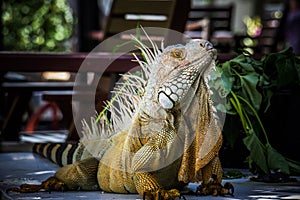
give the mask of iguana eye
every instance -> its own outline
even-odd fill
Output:
[[[176,49],[172,51],[171,54],[174,58],[183,58],[184,56],[184,51],[180,49]]]

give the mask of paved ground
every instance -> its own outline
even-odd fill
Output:
[[[38,183],[41,181],[54,174],[58,167],[54,164],[38,156],[31,153],[0,153],[0,184],[1,194],[0,199],[37,200],[35,199],[58,200],[94,199],[104,200],[141,199],[141,196],[135,194],[131,195],[125,195],[105,193],[100,191],[92,192],[84,192],[80,191],[72,192],[53,192],[49,194],[48,192],[43,192],[26,194],[22,194],[14,192],[6,192],[6,189],[17,186],[23,183]],[[243,178],[223,181],[224,183],[229,181],[235,186],[235,193],[234,197],[210,197],[187,195],[185,196],[187,200],[205,200],[212,199],[216,200],[225,199],[258,199],[262,200],[269,199],[300,199],[300,182],[292,183],[277,184],[255,182],[249,181],[248,177]],[[189,186],[193,191],[197,185],[191,183]],[[300,181],[300,177],[296,177],[299,181]]]

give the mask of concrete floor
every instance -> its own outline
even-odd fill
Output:
[[[138,194],[115,194],[96,191],[50,192],[52,193],[44,192],[22,194],[15,192],[6,192],[7,188],[16,187],[23,183],[39,183],[55,173],[55,171],[60,167],[37,155],[27,152],[21,152],[19,153],[0,153],[0,179],[1,199],[36,200],[34,199],[61,200],[90,199],[120,200],[123,199],[142,199]],[[234,197],[229,196],[223,197],[213,197],[214,200],[227,199],[258,199],[262,200],[269,199],[300,199],[300,182],[288,183],[268,183],[254,182],[249,180],[249,176],[244,178],[227,180],[223,180],[223,182],[230,182],[234,185],[235,189]],[[212,196],[203,196],[185,195],[187,200],[205,200],[212,199]],[[190,184],[188,188],[195,190],[197,184]],[[300,177],[296,177],[299,181],[300,181]]]

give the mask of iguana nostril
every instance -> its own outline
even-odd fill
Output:
[[[208,41],[205,43],[205,47],[208,51],[209,50],[213,49],[213,45],[209,42]]]

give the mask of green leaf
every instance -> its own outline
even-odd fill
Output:
[[[216,109],[222,112],[222,113],[226,113],[227,111],[226,106],[225,106],[222,104],[218,104],[217,106],[216,104]]]
[[[228,95],[231,89],[233,91],[237,94],[241,96],[251,103],[256,110],[258,111],[260,108],[262,100],[262,96],[260,92],[256,88],[260,80],[260,76],[255,70],[262,72],[262,62],[254,60],[253,58],[242,55],[237,57],[230,60],[226,62],[221,65],[219,65],[223,71],[222,78],[224,82],[224,87]],[[229,102],[226,108],[230,108],[229,112],[234,113],[231,106]],[[250,110],[246,108],[248,113],[252,114]]]
[[[245,55],[241,55],[237,57],[236,58],[231,60],[230,63],[231,61],[231,66],[236,68],[236,70],[238,70],[241,74],[246,73],[247,73],[255,71],[253,67],[251,62],[251,58],[249,57],[243,56]]]
[[[217,92],[219,97],[222,98],[226,98],[226,97],[230,91],[231,90],[230,81],[229,82],[226,78],[228,77],[223,77],[222,74],[221,68],[217,68],[217,69],[212,71],[211,70],[209,83],[210,89],[212,89],[214,93]]]
[[[208,83],[209,85],[209,87],[212,93],[211,94],[211,99],[214,106],[217,110],[223,113],[226,113],[227,111],[225,106],[226,104],[226,98],[228,94],[228,93],[225,88],[225,83],[222,78],[221,75],[222,75],[221,70],[221,68],[216,68],[216,70],[213,70],[210,74],[210,78]]]
[[[280,52],[274,53],[269,54],[264,56],[262,59],[263,63],[264,73],[269,77],[271,85],[279,89],[292,85],[299,82],[299,73],[298,69],[296,56],[294,54],[291,48],[289,48]]]
[[[279,170],[284,173],[286,174],[290,174],[289,166],[288,163],[285,158],[270,145],[270,143],[267,143],[266,146],[267,157],[267,161],[269,168],[275,170]]]
[[[264,173],[268,174],[269,172],[268,164],[267,163],[267,159],[265,155],[265,148],[262,144],[259,139],[256,135],[253,129],[249,131],[250,134],[242,140],[247,148],[250,152],[250,157],[253,161]]]
[[[224,91],[226,96],[229,94],[232,89],[233,83],[235,79],[231,76],[226,76],[226,74],[224,73],[222,73],[221,78],[222,76],[223,84],[225,91]]]
[[[264,112],[265,112],[270,108],[271,104],[271,99],[273,95],[274,94],[272,90],[265,90],[263,94],[264,96],[264,101],[266,105],[265,106]]]
[[[229,170],[224,172],[222,177],[226,179],[233,179],[245,177],[245,176],[241,171],[237,170],[232,169],[234,170]]]
[[[241,78],[242,94],[244,94],[240,96],[244,97],[248,102],[250,102],[253,107],[258,111],[260,108],[262,100],[262,96],[260,92],[256,89],[259,79],[258,75],[254,73],[250,73],[250,74],[239,77]]]
[[[297,75],[297,71],[295,69],[295,64],[293,59],[292,58],[291,56],[290,58],[284,57],[279,57],[282,59],[278,59],[276,63],[276,68],[278,73],[278,77],[277,84],[278,88],[281,88],[289,85],[297,81],[298,77]]]
[[[291,171],[295,171],[294,172],[299,174],[300,172],[300,163],[289,159],[286,159],[290,168]]]
[[[228,62],[226,62],[220,65],[219,66],[221,70],[221,77],[223,81],[224,87],[227,94],[227,96],[230,92],[232,88],[234,80],[235,80],[234,75],[231,70],[230,63]]]

